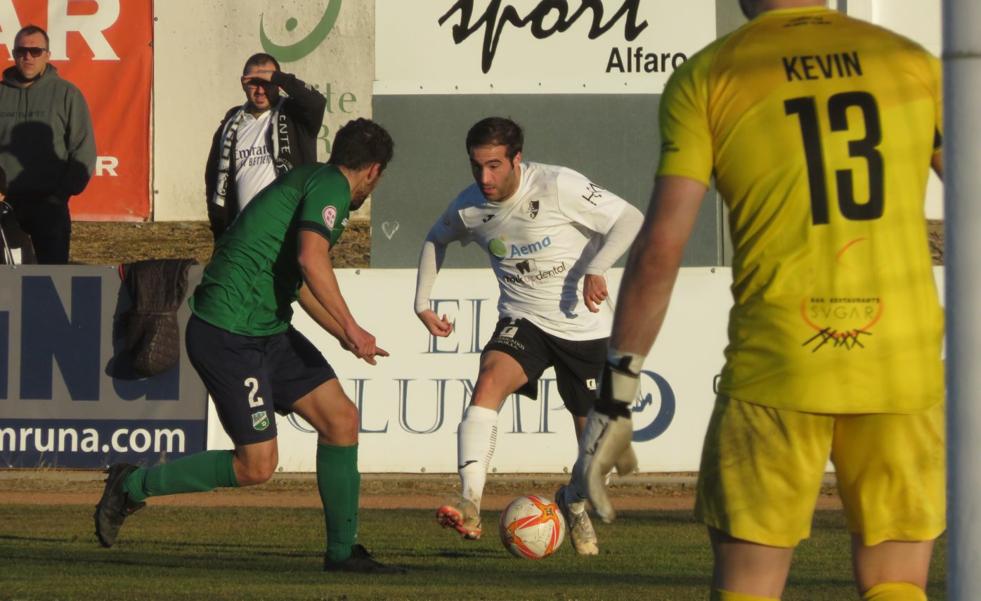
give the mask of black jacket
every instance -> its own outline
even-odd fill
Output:
[[[297,166],[317,162],[316,141],[321,128],[327,101],[321,93],[291,74],[277,71],[271,75],[271,82],[281,88],[288,96],[283,103],[281,109],[287,123],[287,134],[290,144],[292,166]],[[217,239],[235,217],[238,205],[235,186],[230,184],[224,207],[218,207],[211,202],[218,182],[218,168],[222,145],[221,134],[228,120],[235,115],[242,105],[231,107],[226,113],[214,135],[205,170],[206,202],[213,235]],[[230,181],[234,182],[234,161],[229,172]]]

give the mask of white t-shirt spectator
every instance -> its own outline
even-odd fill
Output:
[[[269,141],[269,132],[273,110],[267,110],[257,117],[245,113],[236,135],[234,172],[237,189],[238,208],[239,212],[263,189],[276,179],[276,173]]]

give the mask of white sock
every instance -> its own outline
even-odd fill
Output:
[[[458,470],[461,480],[462,496],[475,504],[479,510],[481,497],[490,463],[496,446],[498,412],[492,409],[471,405],[467,409],[458,429]]]

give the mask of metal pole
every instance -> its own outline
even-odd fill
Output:
[[[948,525],[949,538],[948,569],[948,598],[954,601],[974,601],[981,592],[981,432],[981,282],[978,263],[981,258],[981,113],[981,3],[976,0],[945,0],[943,16],[944,60],[945,169],[946,279],[946,298],[948,478]]]

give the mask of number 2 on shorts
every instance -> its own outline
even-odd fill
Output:
[[[253,377],[245,378],[244,384],[249,390],[249,406],[253,408],[262,406],[264,402],[262,397],[258,396],[259,382],[257,378]]]

